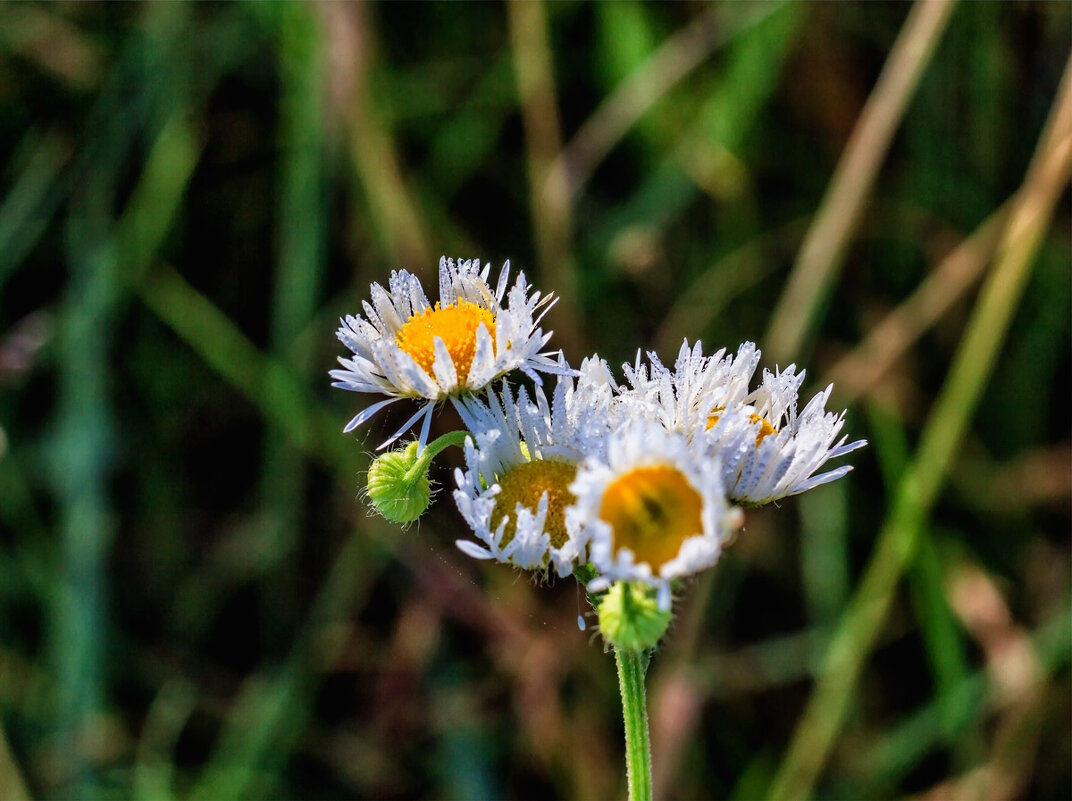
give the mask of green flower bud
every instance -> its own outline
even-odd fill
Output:
[[[654,647],[666,631],[671,619],[671,610],[661,610],[658,605],[654,589],[642,583],[618,581],[613,584],[600,601],[598,611],[600,630],[605,640],[616,648],[629,651],[641,651]]]
[[[404,447],[379,456],[371,463],[367,476],[367,489],[368,497],[376,511],[389,521],[400,523],[409,523],[417,520],[428,507],[431,499],[431,489],[428,472],[431,460],[427,449],[421,457],[417,456],[418,443],[415,441]]]

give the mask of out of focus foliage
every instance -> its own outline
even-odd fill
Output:
[[[135,798],[605,798],[625,793],[614,663],[575,619],[590,612],[573,580],[538,586],[502,566],[472,562],[452,546],[462,522],[449,497],[456,451],[438,465],[439,497],[421,523],[403,532],[369,516],[359,494],[370,450],[412,409],[399,409],[350,437],[340,428],[368,398],[328,389],[336,323],[397,266],[433,278],[439,254],[511,262],[561,299],[546,321],[571,361],[597,350],[616,365],[649,347],[670,360],[683,338],[702,339],[709,352],[753,338],[774,361],[807,365],[811,393],[837,378],[833,406],[849,406],[848,433],[871,440],[848,479],[757,513],[711,575],[686,589],[649,677],[657,796],[671,798],[765,797],[799,723],[833,631],[874,554],[878,533],[951,367],[1005,220],[991,217],[1022,185],[1061,84],[1072,38],[1068,4],[970,2],[954,7],[901,117],[896,115],[827,290],[800,312],[809,322],[796,347],[766,345],[798,253],[833,183],[854,178],[835,171],[914,6],[876,3],[173,4],[0,4],[0,762],[0,796]],[[1070,793],[1070,314],[1069,201],[1064,189],[1053,224],[1030,254],[1031,275],[956,454],[890,606],[815,790],[819,797],[1068,797]],[[881,344],[904,347],[877,375],[860,343],[893,312],[908,316]],[[961,272],[948,270],[947,256],[988,221],[993,231]],[[909,300],[925,290],[934,315]]]

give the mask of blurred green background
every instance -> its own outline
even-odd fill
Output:
[[[449,496],[457,451],[440,458],[438,503],[406,532],[370,516],[359,494],[370,452],[413,408],[394,408],[351,437],[340,428],[370,398],[329,389],[337,322],[400,266],[434,282],[439,255],[506,260],[562,299],[546,319],[571,362],[596,350],[616,366],[644,347],[672,359],[682,339],[703,339],[707,352],[755,339],[770,365],[805,365],[809,396],[835,380],[834,409],[849,408],[847,434],[870,440],[848,479],[747,515],[747,526],[716,568],[681,593],[675,622],[649,673],[656,793],[661,798],[1068,798],[1072,792],[1070,529],[1070,91],[1065,74],[1072,32],[1066,3],[606,4],[2,3],[0,15],[0,798],[607,798],[625,796],[619,699],[612,658],[575,621],[589,609],[572,579],[543,587],[503,566],[470,561],[453,546],[464,525]],[[432,433],[458,426],[444,410]]]

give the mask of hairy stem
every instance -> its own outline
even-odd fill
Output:
[[[650,801],[652,797],[651,753],[645,687],[645,676],[651,653],[647,651],[633,651],[615,649],[624,720],[628,794],[629,801]]]

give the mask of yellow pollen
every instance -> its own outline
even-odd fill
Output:
[[[725,406],[720,406],[712,409],[708,417],[705,430],[709,430],[719,422],[721,415],[725,410]]]
[[[754,423],[759,421],[761,425],[760,431],[757,435],[756,440],[756,446],[758,447],[764,438],[769,435],[776,433],[776,429],[764,418],[754,413],[750,415],[750,421]]]
[[[758,447],[764,438],[769,435],[777,432],[774,426],[764,418],[754,413],[750,415],[750,422],[761,422],[761,427],[756,439],[756,446]],[[725,407],[715,407],[709,414],[705,428],[705,430],[709,430],[717,424],[721,417],[721,413],[725,411]]]
[[[496,504],[491,516],[490,527],[493,532],[506,515],[510,516],[504,531],[502,546],[506,546],[516,535],[516,508],[518,503],[534,513],[544,492],[548,495],[548,506],[543,530],[550,535],[552,545],[557,548],[563,547],[568,538],[565,522],[565,509],[577,499],[568,489],[576,475],[577,466],[569,462],[537,459],[522,464],[514,468],[499,479],[500,492],[496,497]]]
[[[678,556],[683,541],[692,536],[702,534],[702,497],[679,469],[667,466],[636,468],[612,482],[604,493],[599,516],[612,527],[614,549],[628,548],[633,552],[636,563],[647,563],[657,575],[662,565]]]
[[[457,373],[459,384],[466,383],[476,348],[476,332],[482,322],[487,329],[494,347],[495,335],[494,315],[487,309],[465,300],[443,307],[437,302],[434,309],[430,307],[411,317],[397,332],[396,342],[429,376],[434,378],[433,363],[435,358],[434,341],[437,336],[442,339],[451,357]]]

